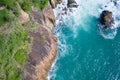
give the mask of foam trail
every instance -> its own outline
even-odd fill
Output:
[[[58,58],[56,58],[53,63],[50,70],[49,71],[47,78],[47,80],[52,80],[50,79],[56,77],[55,71],[57,70],[56,62]]]

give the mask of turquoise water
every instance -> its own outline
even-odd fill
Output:
[[[76,23],[72,17],[67,20],[57,27],[62,27],[56,31],[55,34],[58,38],[59,42],[58,58],[55,65],[55,69],[53,73],[51,73],[55,75],[49,80],[120,80],[120,30],[118,27],[116,36],[112,39],[106,38],[108,37],[104,38],[101,34],[98,25],[98,19],[92,15],[88,14],[87,13],[87,17],[83,17],[79,24],[78,25],[75,25]],[[79,21],[77,22],[79,23]],[[105,34],[104,36],[106,36]]]

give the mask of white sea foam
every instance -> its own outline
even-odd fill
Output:
[[[52,80],[50,79],[56,77],[55,71],[57,70],[56,62],[58,58],[58,56],[54,61],[52,65],[50,70],[49,71],[47,78],[47,80]]]
[[[100,29],[100,34],[106,39],[114,39],[117,33],[117,29],[115,27],[114,29],[110,29],[106,30]]]
[[[96,0],[98,1],[92,0],[76,0],[77,4],[79,5],[78,8],[72,9],[73,10],[69,9],[63,10],[63,9],[67,8],[67,0],[63,0],[63,3],[57,6],[58,7],[54,10],[56,17],[56,25],[59,25],[67,20],[71,17],[72,17],[73,22],[74,20],[74,25],[73,23],[72,26],[70,26],[70,27],[74,34],[74,38],[75,37],[78,35],[77,31],[78,33],[78,29],[82,29],[87,32],[89,31],[91,27],[87,26],[87,22],[86,24],[85,21],[88,16],[89,15],[93,16],[97,18],[99,18],[102,11],[104,10],[108,10],[112,12],[113,12],[113,16],[115,21],[115,24],[112,25],[114,26],[110,29],[113,29],[119,27],[120,23],[120,0],[117,0],[116,2],[116,6],[115,4],[112,0],[112,3],[111,0]],[[71,24],[72,23],[67,23],[68,25],[71,25]]]

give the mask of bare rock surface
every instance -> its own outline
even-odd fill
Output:
[[[42,12],[38,11],[40,10],[34,9],[31,11],[31,15],[33,16],[35,20],[38,24],[37,29],[33,31],[30,31],[30,33],[33,39],[32,48],[32,50],[30,54],[28,59],[28,63],[25,65],[25,69],[24,70],[25,76],[24,80],[46,80],[48,72],[54,59],[55,59],[57,51],[57,38],[53,36],[52,30],[54,27],[55,18],[53,12],[52,8],[49,6]]]
[[[20,11],[19,22],[22,23],[28,22],[30,19],[28,14],[21,9]]]
[[[112,24],[114,24],[114,20],[112,16],[112,12],[108,11],[109,10],[104,10],[101,14],[100,18],[100,22],[103,26],[104,24],[106,28],[108,28],[112,27]]]

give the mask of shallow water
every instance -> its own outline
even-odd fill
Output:
[[[106,34],[99,29],[98,22],[98,17],[100,13],[100,11],[104,10],[103,6],[107,3],[107,6],[109,1],[109,0],[99,0],[90,0],[78,1],[80,0],[76,1],[78,2],[80,6],[74,14],[74,15],[71,16],[66,18],[66,20],[61,23],[62,24],[56,26],[55,32],[55,36],[59,39],[58,44],[59,46],[58,55],[54,65],[52,67],[49,74],[50,78],[50,80],[120,80],[120,28],[116,28],[107,34]],[[119,19],[116,23],[118,25],[114,27],[119,27],[119,25],[117,23],[119,23]],[[115,15],[117,19],[119,16]],[[101,8],[102,6],[102,10]]]

